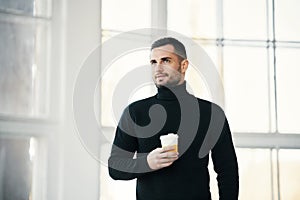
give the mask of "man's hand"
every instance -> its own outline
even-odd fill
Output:
[[[178,159],[178,152],[174,152],[175,148],[172,146],[169,147],[157,148],[152,151],[148,154],[147,159],[148,164],[151,169],[156,170],[166,167],[170,166],[174,161]]]

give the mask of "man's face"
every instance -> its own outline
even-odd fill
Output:
[[[184,60],[180,62],[179,57],[176,55],[174,47],[171,45],[167,45],[163,46],[152,49],[150,57],[150,63],[152,67],[152,76],[153,80],[157,87],[164,86],[169,87],[173,87],[177,85],[182,84],[184,81],[184,77],[187,66],[187,60]]]

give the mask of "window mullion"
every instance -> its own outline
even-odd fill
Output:
[[[167,28],[167,0],[152,0],[151,3],[151,26],[152,28],[165,29]]]

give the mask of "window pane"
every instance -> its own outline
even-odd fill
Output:
[[[268,78],[267,55],[267,50],[263,48],[247,47],[224,47],[224,67],[225,101],[226,109],[232,130],[239,132],[269,132],[269,115],[268,92]]]
[[[169,0],[167,6],[168,10],[167,15],[167,28],[187,36],[193,37],[210,38],[216,38],[217,32],[216,28],[217,26],[217,22],[216,1],[196,0],[188,0],[184,1],[184,3],[180,0]]]
[[[35,116],[45,114],[46,110],[46,96],[47,92],[46,87],[47,77],[46,68],[48,61],[48,48],[47,40],[48,26],[46,22],[39,21],[32,19],[25,19],[21,17],[17,17],[7,16],[0,14],[0,79],[0,113],[15,115]]]
[[[300,1],[298,0],[275,0],[275,30],[276,40],[295,41],[299,41],[300,39],[300,30],[299,21],[300,15],[299,11],[300,5]]]
[[[212,98],[210,89],[207,84],[207,81],[201,72],[202,71],[198,71],[198,67],[193,65],[192,60],[189,60],[189,66],[186,74],[186,78],[187,82],[191,88],[191,92],[189,89],[189,92],[200,98],[205,99],[210,101],[214,100]],[[198,41],[198,45],[202,47],[205,52],[209,57],[215,65],[216,70],[219,71],[219,69],[217,65],[218,61],[218,48],[217,46],[202,44]],[[189,52],[188,55],[188,59],[199,55],[199,52]]]
[[[266,1],[256,0],[246,0],[242,1],[238,0],[223,0],[224,10],[224,22],[223,26],[224,30],[224,38],[241,39],[267,39],[267,14]]]
[[[285,200],[295,200],[299,199],[300,193],[299,189],[300,181],[300,175],[299,171],[300,167],[300,150],[279,150],[279,166],[280,172],[279,170],[280,180],[280,189],[281,199]]]
[[[262,199],[267,200],[271,200],[272,198],[271,177],[270,150],[256,149],[236,149],[239,167],[240,185],[240,190],[239,199],[245,200]]]
[[[194,40],[198,45],[202,47],[214,64],[218,72],[219,70],[219,73],[221,69],[219,65],[218,66],[219,56],[219,52],[218,54],[219,47],[216,46],[216,44],[206,44],[205,42]],[[197,55],[197,52],[190,52],[191,54],[196,53]]]
[[[113,0],[102,0],[102,29],[116,30],[121,31],[126,31],[143,28],[150,27],[151,25],[151,14],[150,16],[151,8],[151,0],[145,0],[142,1],[138,0],[129,0],[125,1]]]
[[[132,73],[137,73],[133,70],[135,70],[139,67],[143,66],[148,65],[150,69],[149,60],[150,50],[138,50],[129,53],[118,58],[112,63],[104,73],[103,78],[102,76],[101,106],[102,125],[107,126],[111,126],[115,127],[118,122],[120,116],[114,116],[112,102],[113,96],[116,91],[116,89],[120,83],[123,78]],[[154,92],[155,94],[156,90],[154,84],[150,87],[149,85],[136,85],[132,90],[130,95],[130,99],[124,99],[124,101],[128,101],[128,103],[132,102],[135,100],[143,98],[148,97]],[[149,80],[151,80],[151,69],[149,71]],[[117,98],[124,98],[124,96],[117,96]]]
[[[22,14],[34,16],[49,17],[51,16],[51,5],[52,1],[48,0],[0,0],[0,10],[4,10],[2,11],[18,14]]]
[[[0,137],[0,199],[6,200],[10,200],[14,199],[19,200],[31,200],[34,195],[33,192],[33,187],[34,175],[33,177],[34,170],[36,153],[37,151],[35,139],[31,138],[15,139],[17,138],[6,138]]]
[[[300,82],[299,78],[300,70],[299,65],[300,67],[300,62],[299,57],[300,53],[300,49],[292,49],[278,48],[276,52],[277,53],[276,57],[277,67],[277,85],[278,107],[278,126],[279,132],[296,133],[300,133],[300,115],[299,117],[300,109],[300,104],[299,106],[300,99],[299,88]]]
[[[121,180],[117,181],[112,179],[109,175],[108,172],[108,168],[105,166],[101,165],[100,170],[101,183],[100,184],[100,199],[106,200],[131,200],[136,199],[136,192],[135,194],[136,188],[136,180],[123,181]]]

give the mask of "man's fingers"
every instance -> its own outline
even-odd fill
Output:
[[[160,168],[162,168],[170,166],[172,163],[171,161],[170,163],[166,163],[160,164]]]
[[[173,147],[167,147],[165,148],[157,148],[148,154],[147,159],[148,164],[151,169],[158,169],[170,166],[172,163],[178,159],[178,152],[172,151],[169,150],[175,150],[175,148]]]
[[[176,160],[178,159],[178,154],[173,152],[171,153],[163,153],[158,156],[158,163],[172,163]]]
[[[160,160],[158,164],[169,164],[167,163],[171,164],[177,159],[163,159],[161,160]]]
[[[176,152],[166,152],[159,154],[159,157],[162,158],[174,158],[178,157],[178,153]]]

